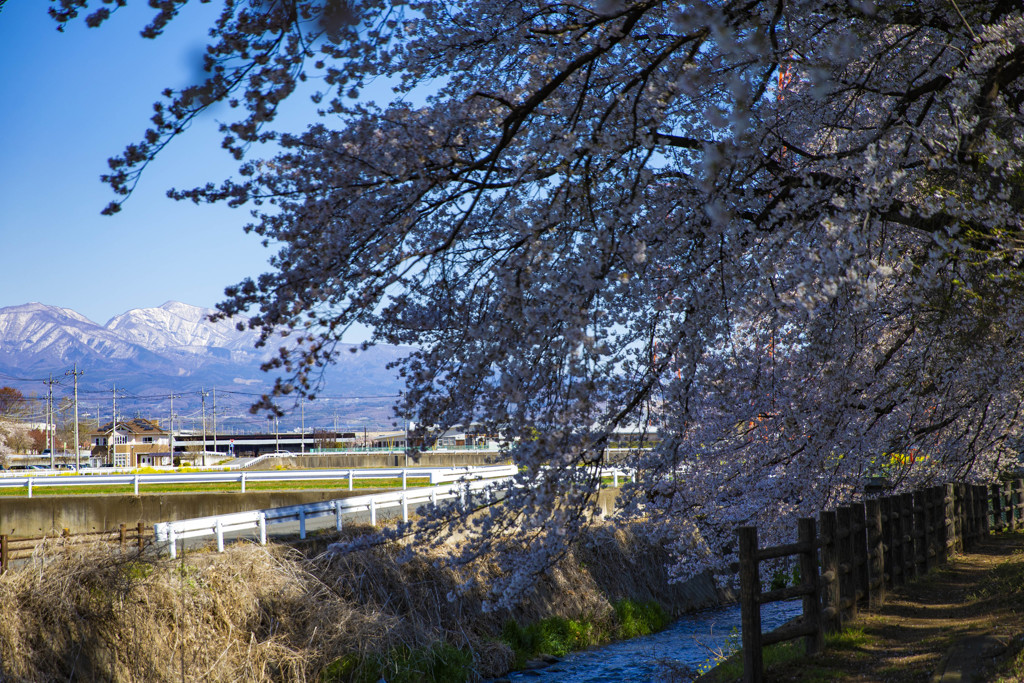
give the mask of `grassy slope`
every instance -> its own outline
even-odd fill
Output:
[[[637,614],[645,610],[677,613],[685,601],[685,589],[665,583],[663,550],[645,545],[628,533],[600,531],[575,548],[513,613],[482,612],[482,592],[495,568],[486,562],[471,569],[478,589],[449,600],[449,595],[465,577],[435,566],[429,557],[398,563],[401,546],[395,545],[344,555],[323,555],[327,539],[314,540],[303,546],[237,544],[224,553],[190,553],[173,562],[148,555],[124,555],[102,548],[67,554],[54,547],[43,561],[0,577],[0,603],[6,607],[0,626],[0,679],[35,681],[62,679],[140,681],[221,680],[263,681],[366,680],[463,680],[501,674],[531,647],[515,650],[500,637],[511,629],[527,633],[533,623],[574,624],[607,634],[645,628],[652,617]],[[657,594],[659,608],[638,605]]]

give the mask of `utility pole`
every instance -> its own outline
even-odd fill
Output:
[[[301,453],[305,455],[305,438],[304,415],[304,402],[300,403],[301,424],[300,435]]]
[[[404,423],[405,439],[404,443],[405,457],[405,467],[408,468],[409,464],[409,451],[410,447],[409,438],[409,425],[408,414],[403,415]],[[404,392],[400,395],[404,397]]]
[[[280,453],[279,436],[279,424],[278,417],[276,414],[274,417],[275,443],[275,451]]]
[[[200,393],[201,394],[202,412],[202,421],[203,443],[203,463],[205,466],[205,457],[207,445],[206,413],[205,410],[205,399],[208,394],[203,387]]]
[[[111,431],[108,443],[108,457],[112,466],[114,463],[116,452],[116,448],[114,444],[116,436],[116,384],[114,384],[112,391],[112,422]]]
[[[50,470],[54,469],[55,465],[55,438],[53,421],[52,389],[54,382],[52,374],[50,374],[49,379],[45,382],[48,386],[46,417],[46,427],[47,445],[50,455]]]
[[[172,393],[170,396],[170,404],[169,427],[169,448],[171,460],[171,465],[174,466],[174,459],[173,452],[174,454],[173,425],[174,416],[173,405],[173,401],[175,397],[179,397],[181,395],[176,395]]]
[[[73,371],[64,373],[65,375],[72,374],[74,381],[74,416],[75,420],[74,427],[74,433],[75,455],[76,471],[81,470],[80,455],[79,426],[78,399],[78,377],[84,375],[84,371],[80,372],[77,369],[77,362],[75,362]]]
[[[216,390],[215,387],[212,391],[213,405],[213,449],[216,454],[217,451],[217,420],[216,397]]]

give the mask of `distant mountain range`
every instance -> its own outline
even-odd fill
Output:
[[[182,394],[179,405],[184,408],[196,402],[190,397],[202,388],[235,391],[257,395],[272,388],[274,377],[258,369],[260,364],[276,352],[276,348],[254,348],[259,332],[235,329],[235,321],[210,322],[208,316],[215,311],[172,301],[155,308],[133,309],[100,325],[72,310],[36,303],[0,308],[0,385],[14,386],[26,394],[45,394],[43,382],[48,376],[61,377],[76,364],[84,373],[79,382],[80,394],[110,393],[114,384],[127,395],[159,395]],[[368,349],[340,355],[338,363],[325,372],[322,396],[362,398],[346,400],[349,412],[342,416],[345,423],[390,420],[381,410],[382,400],[364,398],[398,394],[402,387],[394,372],[385,366],[408,353],[410,349],[379,344]],[[62,383],[62,395],[66,395],[71,378]]]

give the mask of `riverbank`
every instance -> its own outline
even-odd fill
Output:
[[[842,681],[850,683],[886,682],[899,683],[946,683],[976,681],[1024,682],[1024,533],[1000,533],[984,538],[977,546],[920,579],[890,592],[884,605],[874,611],[862,613],[840,633],[828,638],[824,652],[813,657],[802,656],[802,643],[794,642],[766,648],[765,681]],[[737,662],[727,667],[720,667],[701,679],[702,683],[722,683],[739,680],[741,673]]]
[[[377,681],[475,680],[503,674],[515,666],[517,654],[507,636],[554,618],[621,634],[626,612],[653,603],[667,616],[718,602],[720,597],[708,577],[683,585],[667,583],[665,551],[625,532],[599,528],[574,547],[521,605],[509,612],[483,612],[481,602],[495,567],[484,561],[471,569],[478,586],[450,601],[449,596],[465,577],[435,566],[429,557],[398,563],[403,548],[396,544],[342,556],[328,557],[321,552],[335,534],[293,545],[237,543],[225,553],[191,552],[176,560],[96,548],[67,554],[55,547],[43,550],[32,564],[0,577],[0,604],[5,604],[5,618],[0,624],[0,679],[32,681],[63,679],[135,681],[226,680],[261,681]]]

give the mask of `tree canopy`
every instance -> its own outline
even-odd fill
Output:
[[[1017,0],[884,2],[865,0],[599,0],[579,2],[226,0],[205,58],[209,79],[183,91],[166,91],[145,138],[111,161],[109,181],[122,202],[147,163],[204,108],[225,100],[241,114],[223,125],[224,145],[241,161],[239,178],[172,194],[183,199],[252,207],[251,231],[280,246],[271,271],[227,289],[222,315],[249,312],[266,339],[282,327],[295,332],[276,360],[279,393],[315,393],[318,374],[352,323],[371,325],[378,341],[418,347],[401,368],[409,386],[400,409],[431,429],[479,421],[508,436],[526,487],[509,489],[510,505],[490,512],[466,558],[511,531],[526,535],[522,554],[508,559],[509,587],[522,589],[583,523],[593,476],[576,465],[601,462],[615,428],[657,429],[658,446],[632,456],[640,477],[626,495],[626,510],[676,547],[680,577],[727,559],[735,524],[762,522],[765,537],[792,532],[783,521],[859,494],[868,475],[887,475],[897,487],[956,477],[985,478],[1015,462],[1024,365],[1021,208],[1024,203],[1024,20]],[[280,101],[313,88],[322,115],[304,131],[271,131]],[[63,23],[88,10],[87,23],[101,24],[112,6],[90,11],[87,0],[53,0],[51,12]],[[376,78],[394,85],[394,100],[375,105],[359,95]],[[188,0],[167,0],[144,34],[155,36]],[[270,141],[281,149],[269,160],[247,157],[253,143]]]

